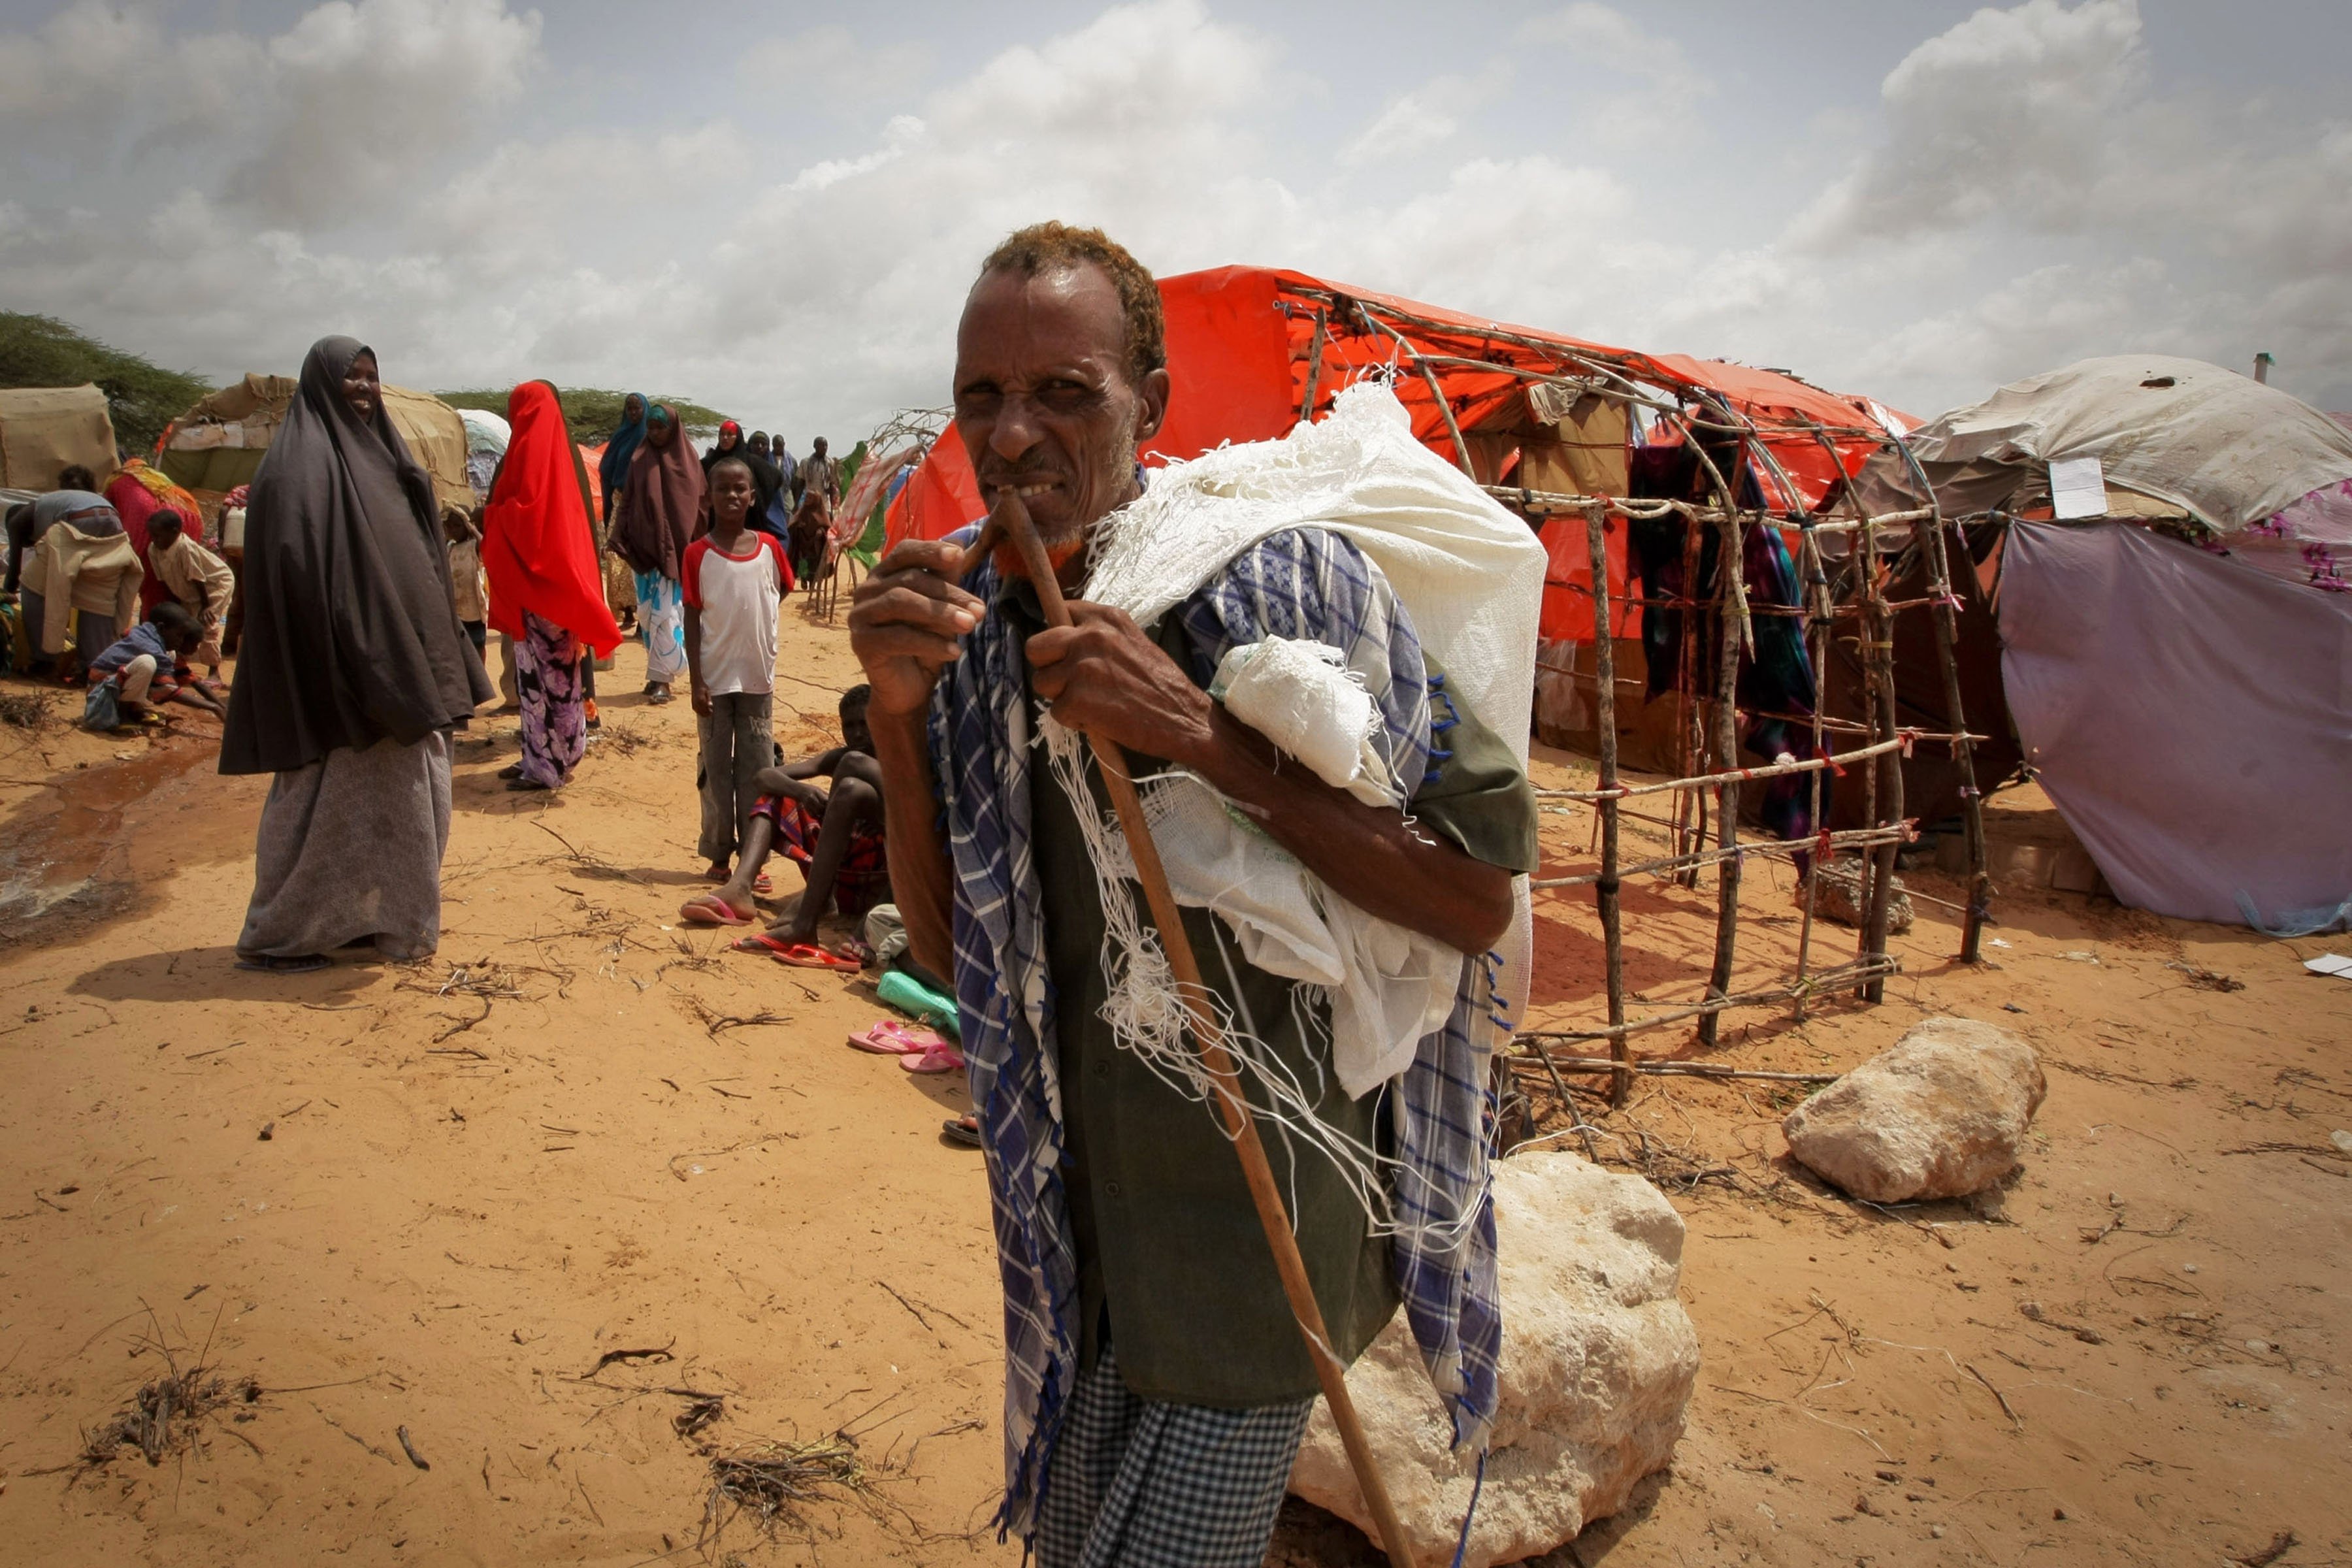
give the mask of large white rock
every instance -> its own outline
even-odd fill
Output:
[[[2032,1048],[2005,1029],[1974,1020],[1947,1016],[1927,1019],[1907,1031],[1895,1046],[1857,1068],[1799,1105],[1783,1121],[1791,1155],[1817,1174],[1855,1197],[1880,1204],[1962,1196],[1993,1186],[2015,1167],[2023,1138],[2046,1092],[2046,1080]]]
[[[1634,1483],[1670,1462],[1700,1361],[1696,1333],[1676,1297],[1685,1225],[1664,1197],[1643,1179],[1609,1173],[1571,1153],[1528,1153],[1496,1163],[1494,1184],[1504,1331],[1499,1412],[1465,1563],[1477,1568],[1540,1554],[1574,1539],[1589,1521],[1622,1509]],[[1477,1454],[1451,1451],[1451,1427],[1401,1311],[1350,1370],[1347,1381],[1386,1483],[1424,1568],[1450,1563],[1475,1476]],[[1289,1483],[1292,1492],[1353,1522],[1378,1540],[1325,1404],[1318,1400]]]

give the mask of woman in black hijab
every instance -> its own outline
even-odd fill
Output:
[[[305,357],[298,394],[253,480],[247,511],[244,637],[223,741],[222,773],[275,773],[257,835],[255,891],[237,946],[241,968],[295,973],[326,966],[328,951],[369,941],[388,959],[419,958],[438,945],[439,872],[450,814],[449,731],[497,693],[457,617],[431,482],[384,413],[373,352],[351,337],[322,338]]]

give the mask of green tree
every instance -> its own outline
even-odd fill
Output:
[[[42,315],[0,311],[0,387],[56,387],[94,383],[106,394],[118,443],[133,455],[147,456],[167,423],[215,388],[203,377],[161,368],[145,359],[101,344],[61,321]]]

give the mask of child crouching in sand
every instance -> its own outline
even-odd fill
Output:
[[[747,951],[764,951],[790,965],[854,970],[863,966],[862,955],[824,950],[814,942],[819,922],[829,908],[855,920],[890,897],[884,837],[882,781],[866,720],[870,688],[860,684],[845,693],[838,707],[845,743],[813,757],[762,770],[754,783],[759,794],[745,828],[737,868],[726,885],[685,905],[680,917],[695,924],[750,924],[754,886],[767,856],[778,850],[802,868],[805,885],[793,912],[761,934],[737,944]],[[820,777],[833,780],[829,792],[807,781]]]
[[[194,616],[175,601],[158,604],[152,616],[98,654],[89,664],[91,698],[112,695],[119,718],[131,722],[145,720],[162,704],[176,701],[219,718],[226,718],[226,705],[197,685],[184,661],[203,641],[203,632]],[[107,705],[93,700],[90,711],[98,712]]]

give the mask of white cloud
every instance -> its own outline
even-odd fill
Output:
[[[1286,265],[1456,308],[1648,348],[1739,356],[1929,412],[2087,353],[2166,347],[2232,363],[2271,347],[2291,387],[2352,386],[2352,131],[2272,110],[2261,120],[2158,80],[2133,7],[2117,0],[1980,12],[1911,52],[1868,100],[1834,104],[1836,162],[1751,156],[1752,106],[1729,103],[1670,37],[1601,5],[1574,5],[1533,23],[1512,56],[1445,59],[1398,80],[1316,80],[1321,52],[1181,0],[1118,5],[1061,33],[994,46],[927,91],[858,71],[888,52],[829,27],[752,49],[751,72],[827,69],[871,89],[817,112],[858,138],[790,160],[733,117],[733,96],[634,121],[568,118],[537,15],[487,0],[336,0],[266,37],[227,28],[167,37],[153,12],[78,0],[39,26],[0,35],[0,114],[26,177],[0,199],[0,300],[61,315],[116,343],[218,374],[291,367],[316,335],[347,330],[376,342],[391,376],[410,385],[499,384],[530,376],[690,394],[804,442],[820,431],[845,443],[893,405],[943,400],[954,320],[977,260],[1010,229],[1046,216],[1103,226],[1163,273],[1237,261]],[[76,62],[99,44],[225,62],[173,95],[106,93]],[[1583,116],[1620,94],[1664,106],[1696,146],[1628,156],[1594,143]],[[1528,49],[1570,51],[1589,89],[1559,110],[1523,103]],[[1806,215],[1726,228],[1717,186],[1690,182],[1688,168],[1731,169],[1766,192],[1752,211]]]
[[[1713,83],[1693,64],[1678,42],[1647,30],[1618,9],[1590,0],[1580,0],[1556,13],[1527,22],[1520,30],[1521,38],[1532,43],[1562,45],[1573,52],[1581,69],[1602,68],[1642,79],[1678,107],[1714,92]]]
[[[829,23],[792,34],[759,39],[745,47],[735,63],[738,82],[752,93],[816,97],[833,106],[901,91],[929,73],[932,50],[919,38],[894,38],[866,46],[845,26]]]
[[[518,95],[539,53],[540,13],[509,14],[500,0],[328,0],[269,42],[266,79],[252,85],[266,104],[262,142],[229,175],[225,194],[272,221],[330,222],[356,214],[440,155],[467,143],[484,107]]]

